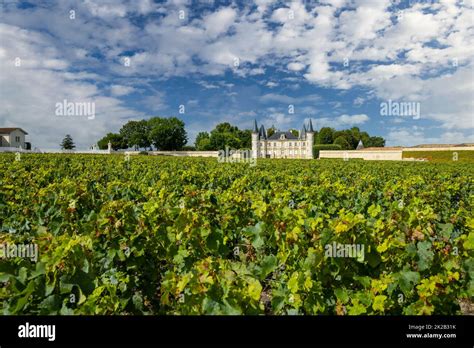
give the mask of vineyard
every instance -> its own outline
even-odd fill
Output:
[[[242,163],[218,163],[216,159],[133,156],[127,160],[118,155],[29,155],[1,154],[0,159],[0,242],[4,247],[0,268],[0,309],[3,314],[142,314],[151,315],[234,314],[305,315],[461,314],[460,301],[469,301],[474,295],[474,220],[473,211],[474,167],[468,163],[417,163],[322,160],[259,160],[255,167]],[[27,257],[13,257],[11,246],[36,245],[38,252],[37,261]],[[359,253],[338,253],[340,245],[358,246]]]

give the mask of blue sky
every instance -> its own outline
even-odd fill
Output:
[[[387,145],[414,145],[424,143],[450,143],[473,142],[474,114],[474,5],[472,0],[405,0],[222,1],[202,0],[157,2],[151,0],[24,1],[5,0],[2,6],[0,20],[0,93],[2,100],[0,111],[0,126],[18,126],[28,130],[32,144],[41,148],[56,148],[66,132],[71,134],[79,148],[87,148],[108,132],[116,132],[125,121],[158,116],[177,116],[185,121],[190,143],[199,131],[209,131],[218,123],[226,121],[243,128],[250,128],[254,119],[268,127],[275,125],[278,129],[300,128],[305,120],[312,117],[315,127],[329,126],[339,129],[356,127],[387,139]],[[64,100],[72,102],[95,102],[96,118],[55,116],[55,104]],[[421,117],[381,116],[381,104],[389,101],[418,103]]]

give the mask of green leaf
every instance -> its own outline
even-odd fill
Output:
[[[431,242],[427,241],[422,241],[424,242],[418,242],[417,246],[418,252],[417,252],[419,260],[418,264],[420,272],[421,271],[425,270],[430,267],[434,257],[434,254],[432,250],[431,252]]]
[[[348,306],[348,314],[351,315],[358,315],[366,313],[367,311],[364,305],[363,305],[356,299],[352,301],[352,306]]]
[[[269,255],[264,257],[260,265],[261,271],[260,270],[260,275],[261,279],[267,278],[266,277],[266,276],[275,270],[277,266],[278,260],[275,255]]]
[[[464,241],[463,247],[468,250],[474,250],[474,231],[471,231],[468,236],[465,242]]]
[[[420,275],[418,272],[408,271],[403,271],[399,273],[398,283],[400,288],[403,293],[407,296],[410,294],[413,289],[415,285],[417,285],[420,279]]]
[[[337,299],[343,303],[347,303],[349,300],[349,296],[346,290],[347,289],[338,288],[334,290],[334,294],[335,293]]]
[[[449,223],[445,223],[447,224],[438,224],[438,225],[440,229],[439,233],[442,237],[446,238],[450,238],[454,227],[453,224]]]

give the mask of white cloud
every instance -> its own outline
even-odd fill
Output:
[[[230,8],[222,8],[216,12],[212,13],[204,18],[204,26],[207,34],[212,38],[214,38],[221,34],[225,33],[233,23],[236,17],[237,13],[234,9]]]
[[[128,86],[120,85],[114,85],[110,86],[111,95],[114,96],[122,96],[133,93],[136,89],[132,87]]]
[[[45,35],[27,31],[11,25],[0,24],[0,35],[2,39],[2,48],[5,53],[0,56],[0,64],[4,66],[11,65],[18,52],[24,57],[25,64],[18,67],[3,69],[0,75],[0,95],[2,95],[2,107],[0,111],[0,124],[7,126],[14,126],[21,127],[29,133],[29,139],[34,147],[45,148],[58,148],[62,139],[67,133],[71,134],[78,148],[88,148],[108,132],[118,130],[121,120],[141,114],[124,106],[120,100],[104,96],[101,90],[86,79],[96,75],[85,73],[80,71],[74,74],[60,70],[56,64],[47,64],[43,62],[64,62],[60,67],[69,65],[67,61],[63,61],[59,51],[55,50]],[[55,107],[56,103],[62,103],[65,98],[69,102],[88,102],[95,103],[95,119],[91,120],[84,116],[57,116]]]
[[[108,74],[126,78],[164,80],[171,77],[220,76],[229,73],[236,77],[258,77],[276,68],[299,80],[289,86],[286,79],[267,82],[267,87],[298,87],[303,79],[319,87],[347,90],[356,86],[368,89],[376,98],[420,101],[423,118],[454,133],[458,130],[474,128],[472,119],[474,86],[472,79],[474,49],[473,6],[454,1],[428,2],[410,2],[398,19],[392,21],[393,12],[388,12],[392,1],[349,1],[341,0],[321,1],[310,7],[302,0],[289,3],[258,1],[254,11],[248,6],[232,5],[182,20],[177,15],[179,9],[190,10],[188,0],[158,4],[150,0],[131,1],[87,0],[76,5],[76,20],[69,19],[70,2],[59,2],[54,6],[19,9],[14,2],[5,4],[1,35],[0,58],[4,67],[0,79],[9,83],[1,87],[7,100],[1,114],[1,122],[19,122],[19,115],[27,119],[45,107],[43,99],[67,96],[100,101],[119,112],[102,125],[104,129],[134,111],[121,105],[119,100],[104,100],[99,81],[108,84]],[[313,101],[275,94],[261,96],[261,102],[300,103]],[[126,81],[124,87],[111,87],[110,96],[120,96],[132,92]],[[132,15],[145,15],[154,13],[161,15],[146,18],[143,29],[131,20]],[[122,60],[125,52],[131,55],[131,67],[125,67]],[[150,96],[149,104],[163,106],[163,101]],[[17,56],[22,60],[21,70],[13,66],[13,62]],[[88,139],[101,130],[99,126],[91,130]],[[349,59],[349,66],[340,66],[345,58]],[[30,110],[24,104],[24,98],[29,98]],[[50,89],[41,88],[47,83]],[[236,58],[240,66],[234,66]]]
[[[313,123],[316,128],[327,127],[332,127],[337,129],[360,125],[366,123],[370,118],[365,114],[357,114],[355,115],[342,115],[337,117],[331,118],[326,117],[313,119]]]
[[[304,69],[305,67],[305,65],[301,63],[295,62],[291,62],[293,63],[289,63],[288,66],[287,66],[290,71],[300,71]]]
[[[389,131],[386,137],[386,146],[412,146],[424,144],[449,144],[474,143],[474,134],[466,134],[462,132],[452,132],[450,131],[441,133],[438,136],[426,135],[426,133],[430,134],[429,130],[425,130],[421,128],[394,128]]]

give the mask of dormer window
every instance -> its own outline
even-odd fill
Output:
[[[285,139],[285,135],[283,133],[280,137],[281,140],[284,140]]]

